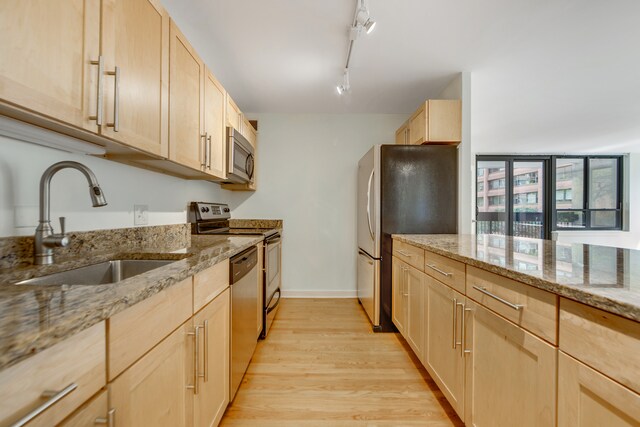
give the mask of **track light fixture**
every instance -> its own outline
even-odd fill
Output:
[[[339,95],[341,95],[346,92],[350,91],[349,74],[349,70],[345,69],[343,77],[343,82],[342,84],[337,86],[337,91]]]
[[[349,45],[342,83],[343,84],[336,86],[339,96],[350,90],[349,75],[350,60],[354,47],[355,42],[363,29],[366,34],[370,34],[375,27],[376,23],[371,17],[365,0],[356,0],[356,8],[352,24],[349,30]]]

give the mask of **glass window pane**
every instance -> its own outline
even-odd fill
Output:
[[[544,193],[544,161],[514,161],[513,166],[513,210],[514,214],[513,225],[513,235],[517,236],[533,238],[544,238],[544,213],[543,209]]]
[[[584,211],[557,211],[556,218],[556,223],[557,227],[564,228],[584,228],[586,225],[586,219]]]
[[[596,228],[615,228],[617,220],[618,212],[616,211],[591,211],[591,227]]]
[[[476,199],[477,215],[476,230],[477,234],[505,234],[506,232],[506,175],[506,161],[477,161]]]
[[[617,190],[618,164],[617,159],[609,158],[595,158],[589,160],[589,209],[617,209],[617,200],[618,188]]]
[[[556,209],[584,209],[584,204],[583,196],[584,192],[584,159],[570,158],[558,158],[556,161],[555,173],[556,183]]]

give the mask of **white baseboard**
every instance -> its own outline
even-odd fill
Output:
[[[282,290],[282,297],[285,298],[357,298],[357,290]]]

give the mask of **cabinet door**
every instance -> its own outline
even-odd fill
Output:
[[[205,132],[207,136],[207,147],[206,172],[218,178],[226,178],[226,149],[225,108],[226,104],[225,97],[226,92],[222,86],[215,78],[211,72],[207,70],[205,74],[204,89],[204,114]]]
[[[403,125],[401,128],[396,131],[395,138],[395,144],[398,145],[406,145],[406,139],[405,141],[406,135],[406,125]]]
[[[231,97],[227,93],[227,109],[226,113],[227,117],[227,124],[242,133],[242,120],[241,118],[242,114],[240,110]]]
[[[158,0],[103,0],[103,18],[102,45],[105,62],[105,74],[103,78],[105,124],[102,127],[102,134],[131,146],[162,157],[167,157],[168,129],[167,113],[168,115],[169,16]],[[114,98],[117,91],[118,99]]]
[[[169,159],[190,168],[203,170],[206,164],[205,155],[205,138],[203,132],[203,104],[204,64],[186,38],[171,20],[170,37],[170,106],[169,110],[170,120]]]
[[[84,404],[71,415],[61,423],[57,427],[83,427],[97,425],[101,425],[95,420],[104,420],[105,422],[100,424],[107,425],[108,417],[112,417],[112,421],[115,415],[115,411],[109,414],[108,403],[108,394],[106,389],[100,392],[93,398]]]
[[[472,350],[467,354],[466,369],[466,415],[465,424],[471,426],[553,426],[556,419],[556,375],[557,349],[530,333],[467,299],[467,309],[465,318],[466,336],[465,348]]]
[[[116,410],[117,425],[128,426],[164,426],[169,427],[192,426],[193,390],[186,387],[194,385],[193,352],[193,338],[189,334],[193,328],[189,320],[161,342],[153,349],[113,381],[110,385],[110,400],[112,409]]]
[[[406,270],[407,268],[404,263],[393,257],[392,264],[392,320],[399,332],[403,335],[405,334],[406,312],[405,292],[406,276]]]
[[[429,276],[425,276],[427,296],[425,298],[427,304],[425,320],[425,351],[423,361],[426,368],[461,419],[464,419],[464,393],[465,367],[462,346],[461,313],[463,309],[464,297],[454,290]]]
[[[201,375],[198,393],[194,398],[194,426],[214,426],[219,423],[229,402],[229,394],[230,388],[229,384],[230,328],[230,290],[227,289],[210,303],[201,311],[194,316],[194,324],[201,327],[200,332],[202,339],[200,345],[199,364],[198,371]]]
[[[425,305],[424,296],[425,274],[412,267],[407,267],[406,274],[407,305],[406,308],[407,312],[406,317],[406,334],[405,338],[414,351],[417,356],[422,360],[423,356],[424,326],[424,319]]]
[[[428,133],[428,129],[426,129],[427,123],[426,117],[428,113],[427,108],[428,104],[426,101],[414,114],[410,119],[409,132],[410,135],[409,144],[414,145],[419,145],[426,141],[426,136]]]
[[[640,426],[640,396],[632,391],[560,351],[559,355],[558,388],[558,426],[594,427],[605,426],[611,427],[624,426]]]
[[[247,118],[243,116],[242,121],[243,119],[243,123],[242,127],[243,131],[243,135],[255,149],[256,145],[256,132],[255,130]]]
[[[0,99],[94,132],[98,131],[97,123],[88,118],[97,112],[97,65],[92,65],[90,61],[98,61],[100,52],[100,3],[92,0],[22,0],[0,2],[0,27],[2,31],[0,44]]]

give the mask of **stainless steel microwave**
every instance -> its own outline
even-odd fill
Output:
[[[254,148],[246,138],[238,131],[232,127],[227,127],[227,151],[228,155],[227,162],[227,178],[225,182],[240,184],[244,184],[253,182],[254,174]]]

